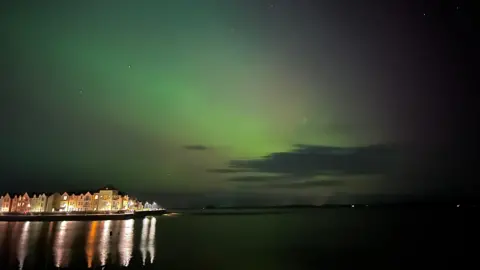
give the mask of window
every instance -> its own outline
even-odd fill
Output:
[[[63,200],[67,200],[67,196],[65,195],[63,198]]]

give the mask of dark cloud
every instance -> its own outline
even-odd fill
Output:
[[[213,173],[226,174],[231,173],[235,173],[244,172],[244,170],[232,169],[208,169],[207,172]]]
[[[254,183],[281,180],[285,179],[285,176],[240,176],[236,177],[230,178],[227,180],[234,182]]]
[[[198,151],[208,150],[209,148],[209,147],[202,145],[188,145],[183,147],[188,150],[200,150]]]
[[[307,181],[297,182],[275,183],[270,183],[264,186],[267,188],[276,188],[295,189],[309,188],[320,187],[332,187],[339,186],[343,184],[343,181],[337,180],[311,180]]]
[[[343,180],[335,179],[317,179],[293,178],[283,175],[268,176],[262,175],[258,175],[254,176],[241,176],[229,178],[228,180],[234,182],[246,184],[250,184],[242,187],[249,189],[265,188],[266,189],[274,188],[281,189],[298,189],[307,188],[324,187],[328,187],[339,186],[343,184]]]
[[[360,147],[337,147],[306,145],[295,145],[293,150],[289,152],[279,152],[270,154],[260,159],[242,160],[232,160],[227,169],[220,169],[226,173],[230,170],[256,173],[272,173],[292,177],[292,176],[306,178],[323,175],[385,175],[391,172],[396,164],[400,153],[398,147],[391,145],[375,145]]]
[[[267,189],[303,189],[323,187],[336,187],[340,186],[344,184],[343,180],[332,179],[318,180],[313,179],[309,180],[288,179],[284,177],[279,177],[254,176],[242,178],[242,177],[228,179],[231,181],[237,182],[241,182],[248,185],[243,185],[239,187],[249,190]]]

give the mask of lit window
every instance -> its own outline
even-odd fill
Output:
[[[67,196],[63,196],[65,197],[62,199],[67,200]]]
[[[98,195],[95,195],[95,199],[98,199]]]

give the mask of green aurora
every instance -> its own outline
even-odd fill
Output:
[[[226,168],[230,160],[258,158],[272,153],[290,151],[295,144],[334,146],[355,146],[379,143],[391,140],[384,124],[371,105],[371,96],[360,96],[347,88],[357,82],[345,83],[335,67],[314,77],[307,75],[305,67],[292,65],[292,55],[284,52],[265,38],[262,30],[251,26],[261,20],[238,7],[214,5],[214,1],[185,5],[171,1],[147,2],[143,5],[114,4],[102,4],[78,4],[41,5],[12,9],[2,18],[15,64],[11,71],[17,90],[15,97],[31,108],[21,114],[12,129],[4,135],[3,144],[17,154],[10,160],[21,159],[29,173],[69,178],[68,187],[80,188],[111,183],[123,189],[141,191],[211,192],[234,189],[239,185],[226,180],[226,175],[208,173],[211,168]],[[362,125],[370,128],[344,131],[334,127]],[[205,145],[208,150],[192,151],[184,148],[188,145]]]

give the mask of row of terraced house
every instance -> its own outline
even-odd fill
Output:
[[[0,196],[0,212],[5,213],[28,213],[51,212],[93,212],[130,211],[143,210],[144,207],[142,203],[134,198],[128,196],[111,187],[106,187],[94,192],[75,193],[59,192],[49,194],[45,193],[36,194],[32,193],[16,194],[7,194]]]

